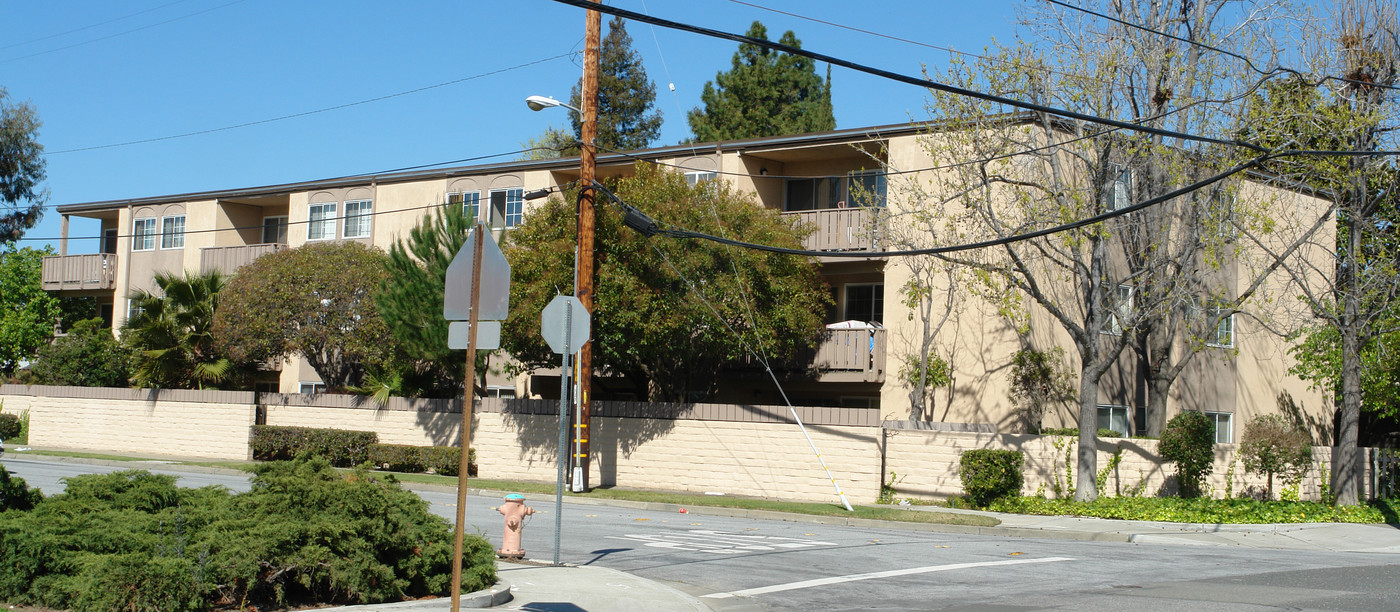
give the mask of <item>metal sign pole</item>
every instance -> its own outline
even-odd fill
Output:
[[[461,432],[457,500],[454,534],[454,553],[452,566],[451,607],[452,612],[457,612],[460,608],[462,557],[463,553],[466,492],[468,477],[472,411],[474,406],[474,391],[476,340],[478,330],[481,275],[484,240],[481,236],[481,227],[479,223],[474,229],[477,236],[473,250],[468,341],[466,357],[465,389],[461,411]]]
[[[560,548],[562,524],[562,501],[564,486],[565,470],[568,447],[567,442],[567,419],[569,400],[569,373],[570,363],[569,338],[572,331],[572,315],[573,307],[565,308],[564,347],[560,372],[561,382],[559,422],[559,444],[557,489],[556,493],[554,565],[560,565]]]

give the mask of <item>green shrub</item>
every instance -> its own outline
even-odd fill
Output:
[[[1106,428],[1098,428],[1096,432],[1097,437],[1102,438],[1115,438],[1122,437],[1120,433],[1114,430]]]
[[[23,424],[19,416],[12,414],[0,414],[0,440],[9,440],[17,438],[23,429]]]
[[[1144,497],[1105,497],[1089,502],[1078,502],[1071,499],[1049,499],[1042,497],[1005,497],[993,501],[987,508],[994,511],[1037,515],[1094,517],[1114,519],[1215,524],[1249,524],[1322,522],[1345,523],[1397,523],[1395,502],[1372,500],[1363,505],[1337,506],[1314,502],[1261,501],[1250,499],[1223,499],[1197,498],[1191,499]]]
[[[445,595],[451,590],[452,525],[431,513],[425,500],[363,469],[342,475],[323,458],[309,458],[258,465],[250,491],[233,496],[224,488],[176,489],[173,478],[136,471],[70,477],[65,493],[45,499],[29,511],[0,512],[0,556],[6,568],[0,572],[0,601],[76,611],[149,610],[270,609],[337,604],[360,604]],[[495,583],[495,562],[491,545],[479,536],[466,536],[462,590],[478,590]]]
[[[427,468],[422,447],[408,445],[374,444],[369,447],[369,461],[375,468],[398,472],[406,472],[415,473],[422,472]]]
[[[1274,475],[1279,474],[1291,485],[1296,484],[1313,462],[1312,441],[1306,432],[1290,425],[1280,415],[1263,415],[1252,419],[1245,429],[1239,451],[1246,470],[1256,474],[1267,475],[1266,499],[1272,499]]]
[[[1199,411],[1183,411],[1168,422],[1161,435],[1159,451],[1164,458],[1175,463],[1180,495],[1188,498],[1202,496],[1204,477],[1213,471],[1215,434],[1214,422]]]
[[[1024,455],[1018,451],[978,449],[963,452],[960,459],[960,475],[964,491],[975,505],[984,506],[991,500],[1006,496],[1018,495],[1023,483],[1022,467],[1024,462]]]
[[[1043,435],[1068,436],[1078,437],[1080,431],[1076,428],[1070,428],[1046,428],[1039,431]]]
[[[110,328],[99,317],[76,322],[67,335],[56,339],[53,343],[40,347],[29,369],[26,381],[30,384],[93,387],[127,387],[136,356],[133,350],[115,338]]]
[[[2,464],[0,467],[0,512],[11,510],[25,511],[31,509],[43,499],[40,490],[29,488],[25,480],[17,477],[12,477]]]
[[[371,445],[378,443],[378,437],[375,432],[363,431],[278,426],[254,425],[252,439],[253,459],[267,461],[290,460],[305,452],[324,457],[337,467],[344,467],[358,465],[369,460],[369,450]]]
[[[437,474],[447,476],[459,476],[460,456],[460,448],[451,446],[422,447],[424,462]],[[472,447],[469,451],[469,476],[476,476],[477,470],[476,460],[477,456],[476,449]]]

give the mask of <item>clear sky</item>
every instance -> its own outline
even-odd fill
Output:
[[[522,100],[533,93],[566,99],[581,73],[585,12],[550,0],[344,2],[289,0],[135,0],[127,2],[65,1],[1,3],[0,82],[13,99],[32,102],[45,123],[39,136],[47,151],[49,206],[301,181],[381,171],[515,151],[550,125],[568,126],[564,109],[530,112]],[[1018,0],[852,2],[848,0],[611,0],[609,5],[739,34],[756,19],[768,26],[770,40],[794,29],[805,48],[909,75],[947,62],[950,53],[929,46],[977,52],[994,39],[1011,40]],[[656,88],[664,122],[658,146],[676,143],[690,135],[683,113],[697,105],[703,84],[728,67],[738,44],[631,22],[627,28]],[[834,67],[833,94],[838,129],[898,123],[925,116],[923,89]],[[57,238],[60,216],[52,210],[26,237]],[[900,42],[773,12],[767,8],[922,43]],[[97,224],[74,218],[70,237],[96,236]],[[70,241],[69,253],[96,252],[96,240]],[[511,155],[473,163],[510,160]]]

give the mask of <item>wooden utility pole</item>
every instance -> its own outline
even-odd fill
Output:
[[[582,114],[580,160],[580,175],[581,185],[578,213],[576,268],[576,295],[588,312],[594,312],[594,210],[595,192],[592,184],[596,177],[597,96],[600,56],[601,13],[590,9],[586,13],[586,36],[580,108]],[[582,490],[589,490],[589,436],[592,366],[592,339],[581,346],[578,363],[579,413],[574,432],[576,453],[575,464],[582,467]]]

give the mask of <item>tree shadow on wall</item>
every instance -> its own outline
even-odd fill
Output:
[[[593,401],[590,408],[589,438],[591,467],[589,482],[591,486],[612,486],[616,484],[619,457],[626,457],[645,444],[664,437],[675,428],[677,420],[694,410],[695,404]],[[520,445],[520,458],[554,459],[559,450],[559,400],[504,400],[503,418],[507,427],[515,432]],[[571,409],[566,422],[566,440],[572,444],[571,433],[574,417]]]
[[[1330,414],[1323,416],[1309,414],[1287,391],[1281,391],[1277,397],[1277,404],[1280,411],[1291,423],[1307,432],[1316,444],[1320,442],[1325,445],[1331,445],[1333,440],[1332,420]]]

